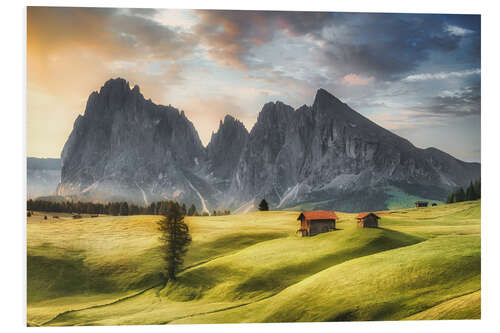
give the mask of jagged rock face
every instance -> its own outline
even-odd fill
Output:
[[[232,179],[243,150],[246,146],[249,134],[245,127],[242,123],[228,114],[220,124],[217,132],[212,134],[211,140],[207,146],[207,155],[209,163],[208,167],[211,175],[221,182],[221,189],[225,189]]]
[[[232,192],[243,201],[249,200],[251,196],[257,193],[268,193],[272,190],[279,171],[286,173],[289,170],[277,170],[278,166],[286,167],[280,163],[276,163],[285,143],[289,124],[294,112],[293,108],[282,103],[277,103],[267,103],[259,114],[257,122],[251,130],[247,145],[244,150],[233,180]],[[288,181],[293,182],[293,174]],[[284,179],[287,175],[283,174]]]
[[[83,194],[88,192],[90,198],[104,200],[123,199],[145,203],[154,199],[175,198],[182,200],[195,200],[197,196],[190,183],[190,174],[197,169],[200,162],[205,159],[205,150],[192,123],[187,119],[183,113],[172,107],[161,106],[144,99],[137,85],[131,90],[127,81],[121,79],[107,81],[99,92],[93,92],[89,97],[84,115],[77,118],[72,132],[64,147],[61,155],[62,161],[61,183],[57,190],[59,195]]]
[[[196,205],[199,211],[228,208],[241,212],[254,207],[256,202],[264,198],[275,208],[295,207],[307,203],[307,207],[352,211],[385,209],[388,188],[429,199],[444,200],[449,191],[480,177],[480,164],[466,163],[434,148],[418,149],[408,141],[377,125],[353,110],[323,89],[319,89],[312,106],[303,106],[296,110],[280,102],[265,104],[249,134],[242,123],[230,116],[226,116],[206,148],[202,146],[195,128],[183,113],[172,107],[156,105],[142,96],[137,86],[131,89],[124,79],[109,80],[99,91],[90,95],[84,115],[77,118],[73,131],[63,149],[61,183],[58,188],[58,195],[76,195],[81,199],[104,200],[127,200],[143,204],[155,200],[169,198]]]
[[[290,107],[278,102],[265,105],[253,129],[237,169],[231,188],[238,202],[246,202],[264,197],[278,208],[292,207],[302,202],[327,202],[327,207],[348,210],[383,209],[385,192],[388,186],[395,186],[405,191],[433,199],[442,199],[450,189],[468,182],[480,176],[480,164],[462,162],[436,149],[418,149],[408,141],[377,125],[353,110],[325,90],[319,89],[312,107],[303,106],[295,111]]]

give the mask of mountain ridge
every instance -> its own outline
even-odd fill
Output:
[[[119,198],[145,204],[153,200],[172,199],[194,204],[200,209],[228,208],[241,211],[254,208],[255,202],[264,197],[276,208],[284,209],[308,202],[317,202],[323,208],[355,210],[382,209],[388,192],[387,188],[393,186],[409,194],[442,200],[450,190],[480,176],[480,164],[463,162],[436,148],[419,149],[409,141],[380,126],[354,110],[324,89],[319,88],[311,106],[304,105],[296,109],[279,101],[265,103],[250,131],[237,119],[227,114],[205,148],[202,144],[195,127],[183,112],[171,106],[156,105],[141,94],[138,85],[131,88],[126,80],[119,78],[107,81],[101,89],[90,94],[84,115],[79,116],[61,154],[62,162],[61,182],[56,193],[60,195],[74,195],[101,200]]]

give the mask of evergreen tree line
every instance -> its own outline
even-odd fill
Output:
[[[57,212],[62,213],[91,214],[95,215],[100,214],[104,214],[116,216],[139,215],[166,215],[169,206],[173,201],[162,201],[154,202],[146,206],[141,206],[124,202],[118,202],[100,203],[75,201],[65,201],[61,202],[44,200],[35,200],[31,199],[27,201],[27,210],[30,211]],[[184,215],[189,216],[210,216],[206,212],[200,214],[193,203],[188,209],[185,204],[178,204]],[[214,210],[212,215],[222,216],[231,214],[229,210],[219,211]]]
[[[219,216],[230,215],[230,210],[218,211],[214,210],[212,213],[212,216]],[[207,214],[206,212],[205,214]]]
[[[447,199],[447,203],[452,203],[466,201],[477,200],[481,198],[481,180],[479,179],[474,182],[471,182],[469,186],[465,190],[461,187],[449,195]]]

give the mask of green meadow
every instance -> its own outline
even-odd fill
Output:
[[[283,211],[257,212],[239,215],[185,218],[193,239],[185,259],[184,268],[175,282],[163,283],[160,274],[162,267],[156,224],[159,216],[84,217],[76,220],[66,216],[44,220],[38,215],[28,218],[27,233],[27,293],[28,325],[33,326],[165,324],[387,320],[476,319],[481,317],[481,279],[480,200],[423,208],[379,212],[379,229],[365,229],[357,227],[355,214],[339,213],[338,230],[312,237],[298,238],[295,233],[298,227],[297,212]]]

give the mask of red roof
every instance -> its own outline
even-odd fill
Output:
[[[306,212],[302,212],[298,219],[299,219],[302,214],[307,220],[326,219],[338,219],[337,215],[332,211],[308,211]]]
[[[366,212],[359,214],[357,217],[357,219],[361,219],[364,218],[369,215],[372,214],[378,218],[380,218],[377,215],[371,212]]]

